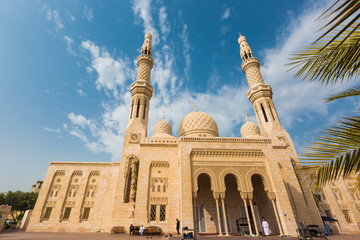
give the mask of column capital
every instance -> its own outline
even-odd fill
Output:
[[[226,199],[225,198],[225,192],[219,192],[220,198],[222,200]]]
[[[220,196],[218,195],[220,195],[219,192],[213,192],[213,196],[215,200],[218,200]]]
[[[267,195],[271,201],[275,200],[276,199],[276,195],[275,192],[267,192]]]
[[[240,195],[243,200],[246,200],[247,198],[247,192],[240,192]]]

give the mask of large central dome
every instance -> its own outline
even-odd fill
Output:
[[[203,112],[199,112],[195,111],[195,112],[190,113],[184,117],[180,124],[179,129],[179,136],[183,136],[212,137],[217,137],[219,136],[218,132],[218,128],[216,123],[214,119],[209,115]]]

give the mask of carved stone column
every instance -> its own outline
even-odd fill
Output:
[[[193,192],[193,207],[194,225],[197,229],[198,225],[197,227],[197,221],[196,208],[196,204],[197,192]]]
[[[219,193],[214,193],[213,195],[216,202],[216,206],[217,218],[218,222],[219,236],[222,236],[221,227],[221,222],[219,210],[219,202],[218,204],[219,197]]]
[[[255,227],[256,235],[259,236],[259,232],[257,223],[256,218],[254,211],[252,202],[253,196],[253,192],[249,192],[248,195],[249,202],[251,209],[252,214]]]
[[[267,194],[272,203],[276,218],[280,232],[280,235],[283,236],[284,234],[282,228],[282,227],[278,214],[277,208],[275,202],[276,196],[275,192],[267,192]]]
[[[247,207],[247,203],[246,201],[247,197],[247,193],[245,192],[241,192],[240,195],[244,202],[245,210],[248,224],[249,230],[250,235],[252,235],[252,231],[251,226],[249,215]]]
[[[225,209],[226,211],[224,202],[225,196],[225,192],[221,192],[220,194],[221,202],[222,202],[223,216],[225,228],[225,234],[226,232],[225,236],[229,236],[228,229],[226,214]]]

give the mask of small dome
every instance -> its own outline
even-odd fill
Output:
[[[151,40],[152,36],[150,33],[150,32],[149,32],[145,34],[145,38],[150,38]]]
[[[260,135],[260,131],[258,126],[255,123],[247,121],[241,128],[240,132],[241,132],[242,137],[246,138],[247,137],[255,136]]]
[[[180,124],[179,129],[179,136],[191,136],[212,137],[217,137],[219,136],[218,132],[218,128],[216,123],[214,119],[209,115],[203,112],[199,112],[195,111],[195,112],[190,113],[184,117]]]
[[[172,134],[172,128],[171,124],[167,121],[163,119],[157,123],[156,124],[154,128],[154,135],[163,134],[173,135]]]

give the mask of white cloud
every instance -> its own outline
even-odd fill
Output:
[[[73,129],[75,130],[71,130],[70,133],[72,135],[81,139],[83,142],[88,143],[89,143],[89,142],[85,134],[83,133],[78,129]]]
[[[78,89],[76,90],[79,95],[82,96],[87,96],[87,94],[86,93],[81,90],[83,89]]]
[[[104,88],[112,91],[116,97],[119,89],[123,91],[125,80],[134,78],[134,72],[130,66],[130,61],[127,59],[120,59],[120,58],[116,60],[110,56],[110,55],[105,49],[101,49],[92,42],[88,40],[82,42],[81,46],[90,52],[92,61],[91,67],[86,67],[86,69],[89,73],[92,70],[96,70],[98,77],[96,81],[96,86],[98,90]]]
[[[94,15],[93,16],[93,11],[92,9],[87,7],[87,5],[85,5],[83,12],[83,17],[89,21],[91,21],[93,19]]]
[[[63,38],[66,42],[66,48],[67,52],[75,56],[77,55],[72,48],[72,43],[73,45],[74,40],[68,36],[65,35]]]
[[[224,20],[229,18],[230,16],[230,8],[226,8],[223,13],[221,17],[221,20]]]
[[[74,22],[75,22],[75,17],[73,16],[71,16],[71,21]]]
[[[73,114],[75,113],[70,113],[68,116],[69,119],[71,120],[72,124],[77,125],[83,128],[86,126],[90,127],[91,125],[91,120],[87,119],[82,115],[81,114],[79,115]]]
[[[189,39],[188,28],[186,24],[183,24],[183,30],[181,36],[180,34],[180,38],[182,41],[184,46],[183,49],[183,54],[185,61],[186,66],[185,67],[184,71],[186,79],[189,79],[189,75],[191,67],[190,47]]]
[[[62,133],[61,132],[59,128],[55,129],[48,128],[46,127],[42,127],[42,129],[49,132],[53,132],[58,134]]]
[[[149,32],[150,31],[152,35],[152,43],[154,46],[158,44],[159,44],[159,34],[157,30],[154,27],[153,19],[151,15],[151,0],[134,0],[133,3],[133,9],[134,13],[137,17],[141,18],[143,22],[144,32],[145,33]]]
[[[165,43],[168,33],[169,35],[170,30],[170,26],[167,21],[167,18],[166,7],[162,6],[159,10],[159,16],[160,26],[161,32],[163,36],[162,37],[162,38]]]
[[[60,17],[58,10],[52,10],[50,7],[44,6],[44,8],[46,11],[46,17],[48,21],[54,21],[54,22],[56,25],[56,30],[60,30],[60,29],[64,28],[64,26]]]

